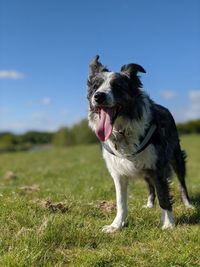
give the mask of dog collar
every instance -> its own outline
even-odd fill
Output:
[[[154,124],[153,123],[147,131],[144,137],[140,143],[140,144],[137,148],[137,149],[134,153],[130,154],[130,156],[134,156],[138,154],[144,150],[151,142],[151,140],[157,128],[158,127]],[[102,147],[106,150],[111,154],[115,156],[121,157],[117,155],[116,155],[110,147],[106,142],[100,142],[102,143]]]

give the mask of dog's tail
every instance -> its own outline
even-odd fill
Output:
[[[176,150],[175,148],[174,157],[173,164],[173,168],[179,180],[185,180],[186,172],[186,160],[187,156],[185,151],[180,149],[180,145]]]

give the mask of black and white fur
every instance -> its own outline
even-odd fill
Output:
[[[114,232],[120,229],[124,226],[127,215],[127,187],[129,179],[137,176],[142,176],[147,184],[149,194],[146,207],[150,208],[153,207],[156,193],[157,195],[162,214],[161,218],[163,229],[174,227],[174,221],[172,211],[172,199],[169,192],[169,182],[172,174],[172,170],[174,170],[179,180],[182,200],[186,207],[193,207],[191,206],[185,182],[185,154],[181,149],[175,123],[173,117],[167,109],[154,103],[142,89],[142,84],[136,73],[141,72],[146,73],[141,65],[133,64],[124,65],[118,73],[109,71],[106,67],[99,62],[99,56],[96,56],[93,60],[90,65],[88,80],[88,91],[89,111],[88,115],[89,125],[95,132],[100,119],[99,109],[106,107],[115,109],[115,114],[112,120],[113,127],[109,138],[105,141],[115,154],[114,156],[103,147],[103,156],[106,162],[107,167],[114,181],[116,190],[117,212],[116,216],[111,225],[104,226],[103,231],[109,233]],[[150,144],[141,152],[134,156],[131,156],[136,150],[150,125],[153,121],[157,127]]]

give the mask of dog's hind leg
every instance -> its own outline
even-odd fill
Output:
[[[102,231],[106,233],[111,233],[115,232],[119,230],[124,226],[127,215],[127,194],[128,178],[122,176],[114,175],[113,174],[114,185],[115,183],[116,195],[117,209],[117,213],[115,218],[111,225],[107,225],[103,227]]]
[[[170,177],[170,170],[166,168],[165,170],[160,170],[156,171],[153,178],[156,191],[159,202],[160,207],[162,212],[161,215],[162,229],[173,228],[174,226],[174,221],[172,211],[172,203],[171,198],[169,192],[169,188],[168,179],[166,178]]]
[[[192,204],[190,203],[190,199],[188,193],[185,181],[186,171],[186,165],[185,158],[186,160],[186,155],[184,151],[181,151],[180,147],[177,147],[174,152],[174,158],[172,164],[174,170],[178,178],[180,185],[181,198],[184,205],[188,208],[193,208]]]
[[[146,182],[148,191],[148,195],[147,204],[142,206],[145,208],[153,208],[155,200],[155,189],[153,183],[152,183],[150,178],[147,176],[145,176],[144,179]]]

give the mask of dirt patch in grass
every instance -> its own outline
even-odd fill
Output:
[[[53,212],[57,212],[59,211],[63,213],[69,212],[69,207],[65,204],[61,202],[57,203],[53,203],[49,200],[47,200],[45,204],[45,207],[51,211]]]
[[[62,202],[55,203],[50,200],[45,200],[37,199],[32,201],[31,202],[35,204],[36,204],[41,207],[47,209],[52,212],[55,213],[57,212],[66,213],[70,211],[70,207],[66,203]]]
[[[107,201],[103,200],[104,201],[98,201],[95,205],[94,203],[94,207],[95,207],[102,210],[106,212],[111,212],[116,210],[116,205],[115,203],[111,201]]]
[[[23,186],[19,188],[20,190],[26,193],[30,193],[40,191],[40,189],[38,185],[33,185],[31,186]]]
[[[7,171],[4,176],[4,179],[7,180],[15,180],[19,177],[12,171]]]

